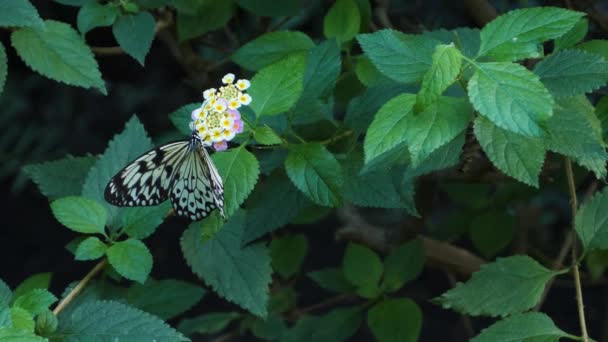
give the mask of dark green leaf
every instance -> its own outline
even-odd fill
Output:
[[[101,240],[96,237],[88,237],[79,244],[74,254],[76,260],[94,260],[100,258],[105,254],[107,247]]]
[[[177,329],[186,335],[190,335],[194,333],[205,334],[212,334],[217,333],[223,330],[234,320],[240,317],[242,315],[237,312],[212,312],[195,317],[182,320],[178,325]]]
[[[180,42],[195,38],[213,30],[223,27],[229,21],[233,14],[235,7],[232,0],[227,0],[223,1],[201,1],[194,12],[189,13],[178,11],[177,20],[177,31]]]
[[[392,250],[384,261],[384,275],[381,286],[385,291],[392,292],[396,291],[401,288],[404,284],[418,277],[424,266],[425,260],[424,246],[420,239],[416,239],[400,245]]]
[[[154,38],[155,22],[154,17],[148,12],[143,11],[136,15],[124,15],[118,18],[112,27],[113,34],[122,49],[129,55],[135,59],[144,67],[145,62],[145,58],[148,53]]]
[[[77,20],[77,25],[78,29],[83,36],[93,29],[99,27],[111,26],[120,14],[120,10],[118,6],[112,5],[103,5],[96,2],[90,2],[79,9]]]
[[[0,307],[7,306],[11,301],[12,296],[12,292],[10,288],[5,282],[0,279]]]
[[[4,89],[5,84],[8,72],[8,67],[7,63],[8,59],[6,54],[6,50],[3,44],[1,42],[0,45],[0,95]]]
[[[98,233],[105,234],[105,227],[107,220],[107,213],[104,207],[95,201],[84,197],[76,196],[69,196],[58,199],[51,203],[51,209],[56,219],[65,226],[73,231],[90,234]]]
[[[198,303],[206,293],[204,289],[197,285],[173,279],[159,280],[148,279],[144,284],[135,284],[129,288],[126,294],[126,299],[129,304],[137,308],[159,317],[164,320],[169,320],[185,312]]]
[[[603,250],[608,248],[608,188],[597,194],[590,200],[581,206],[576,215],[575,222],[575,228],[580,238],[584,248],[587,252],[598,249]]]
[[[298,321],[296,325],[286,333],[285,333],[281,339],[282,342],[296,342],[319,341],[327,341],[338,342],[347,340],[351,336],[359,329],[362,319],[362,315],[361,308],[341,308],[335,309],[322,316],[312,317],[307,317]]]
[[[546,314],[537,312],[531,312],[527,313],[514,315],[500,321],[481,331],[482,332],[470,341],[473,342],[505,342],[522,341],[539,342],[543,341],[550,342],[557,342],[563,337],[578,339],[579,338],[568,334],[559,329]]]
[[[383,265],[378,255],[367,247],[349,242],[343,260],[342,268],[346,279],[358,288],[358,293],[365,297],[374,297],[378,292],[379,281],[383,273]]]
[[[10,27],[14,26],[19,27],[33,27],[41,29],[45,26],[36,9],[29,0],[22,0],[18,1],[4,1],[0,2],[0,27]]]
[[[296,31],[277,31],[275,32],[267,33],[244,45],[237,50],[232,57],[232,60],[244,68],[251,70],[258,70],[275,63],[289,55],[296,54],[302,54],[315,45],[306,34]]]
[[[192,132],[188,124],[192,121],[191,116],[192,111],[200,107],[201,107],[201,103],[192,103],[183,106],[173,112],[169,114],[169,119],[178,130],[181,133],[185,135],[190,135]]]
[[[298,272],[305,257],[308,251],[308,239],[302,234],[298,234],[273,239],[270,245],[270,250],[272,261],[272,266],[275,271],[285,279],[290,277]]]
[[[579,42],[584,39],[588,31],[588,20],[585,18],[581,18],[570,30],[560,37],[555,40],[555,49],[556,51],[572,47]]]
[[[27,165],[23,168],[23,172],[33,180],[37,184],[39,189],[42,194],[52,199],[62,197],[76,195],[80,194],[87,175],[97,159],[91,156],[81,157],[73,157],[69,156],[62,159],[36,164],[31,164]]]
[[[254,155],[245,149],[243,144],[243,146],[224,152],[217,152],[212,155],[212,159],[223,179],[224,195],[224,211],[226,216],[229,217],[238,209],[240,204],[244,201],[251,192],[257,182],[259,174],[259,164]]]
[[[302,6],[302,0],[285,0],[278,2],[275,0],[236,0],[237,3],[243,8],[259,16],[292,16],[298,14]]]
[[[398,299],[386,299],[373,306],[368,312],[367,320],[370,328],[373,334],[379,342],[414,342],[418,340],[422,325],[422,312],[416,303],[409,299],[404,298]]]
[[[504,211],[490,210],[474,217],[470,224],[469,230],[471,239],[474,245],[481,253],[486,258],[491,259],[503,249],[510,244],[515,234],[514,230],[515,222],[514,218]]]
[[[342,293],[346,293],[354,291],[354,287],[348,282],[344,276],[342,269],[336,268],[327,268],[308,273],[307,275],[321,287],[326,290],[333,292]]]
[[[152,255],[144,243],[139,240],[133,239],[129,239],[124,241],[118,242],[108,248],[106,253],[108,257],[108,261],[119,274],[127,279],[134,280],[140,283],[144,283],[146,280],[152,268],[153,260]]]

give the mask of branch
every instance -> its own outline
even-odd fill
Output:
[[[53,311],[54,314],[57,315],[82,291],[90,280],[98,273],[103,269],[107,262],[105,258],[104,258],[75,286],[58,304]]]

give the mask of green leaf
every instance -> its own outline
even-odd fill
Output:
[[[169,320],[185,312],[198,303],[202,299],[206,292],[202,287],[183,281],[170,279],[157,281],[149,278],[144,284],[135,284],[129,288],[126,294],[126,299],[129,304],[137,308],[159,317],[164,320]]]
[[[506,174],[524,183],[539,188],[538,179],[544,162],[545,154],[545,148],[541,139],[533,137],[529,137],[521,135],[499,128],[486,118],[480,116],[475,120],[474,133],[485,153],[496,167]]]
[[[376,67],[369,59],[363,55],[356,58],[355,72],[357,77],[362,84],[368,87],[373,87],[387,85],[394,85],[395,81],[389,78],[379,71]]]
[[[259,143],[263,145],[272,145],[281,144],[282,140],[271,128],[265,125],[261,127],[256,128],[253,134],[254,139]]]
[[[170,201],[166,201],[161,204],[156,206],[142,207],[128,207],[121,210],[120,221],[122,222],[121,226],[124,232],[131,238],[142,239],[146,238],[153,234],[158,227],[163,223],[171,208],[171,204]]]
[[[438,42],[432,39],[425,38],[420,36],[406,36],[397,31],[386,29],[370,34],[361,34],[357,35],[357,39],[366,55],[371,61],[383,74],[396,81],[404,83],[413,83],[421,80],[432,64],[432,55]]]
[[[230,323],[241,316],[241,314],[237,312],[212,312],[195,317],[182,320],[177,327],[178,330],[187,335],[191,335],[195,333],[202,334],[212,334],[220,332],[226,328]]]
[[[56,297],[46,289],[33,289],[28,292],[16,298],[13,304],[13,307],[18,307],[28,311],[32,316],[37,315],[48,309],[51,305],[57,301]]]
[[[505,258],[498,258],[496,262],[483,265],[479,271],[475,272],[466,283],[457,283],[456,287],[446,292],[436,299],[445,309],[451,308],[459,312],[475,316],[481,315],[498,316],[505,316],[528,310],[537,304],[541,297],[547,282],[557,275],[566,271],[552,271],[544,267],[530,257],[522,255],[517,255]]]
[[[11,330],[17,332],[21,332],[34,333],[35,327],[35,323],[32,317],[31,313],[24,309],[16,306],[10,307],[10,312],[12,324]]]
[[[107,225],[111,228],[115,228],[119,227],[121,223],[117,214],[122,209],[111,205],[105,201],[104,194],[105,187],[110,179],[130,162],[149,150],[153,147],[152,143],[143,126],[135,115],[127,123],[123,132],[117,135],[109,142],[108,146],[102,155],[91,169],[87,176],[83,186],[82,195],[96,200],[104,205],[108,214],[108,221]]]
[[[56,198],[80,194],[87,175],[92,166],[96,162],[96,158],[91,156],[81,157],[75,157],[69,156],[62,159],[36,164],[30,164],[23,167],[23,172],[28,176],[37,184],[39,189],[42,194],[51,199]]]
[[[54,0],[55,2],[68,6],[77,6],[79,7],[87,4],[96,0]]]
[[[45,25],[43,21],[40,17],[36,9],[29,0],[23,0],[19,1],[3,1],[0,5],[0,27],[31,27],[43,29]]]
[[[534,71],[540,78],[543,83],[552,94],[556,97],[561,97],[577,95],[587,93],[599,88],[608,82],[608,62],[602,57],[598,55],[578,50],[564,50],[553,54],[536,64]]]
[[[581,50],[599,55],[608,60],[608,41],[604,40],[588,40],[590,41],[583,42],[575,46],[575,48]]]
[[[192,13],[188,13],[178,10],[177,17],[177,32],[180,42],[198,37],[210,31],[223,27],[229,21],[233,14],[235,7],[232,0],[218,1],[208,1],[198,1],[197,8]]]
[[[5,84],[8,72],[8,67],[7,63],[8,59],[6,54],[6,50],[3,44],[1,42],[0,45],[0,95],[4,89]]]
[[[193,223],[183,234],[181,240],[182,251],[188,264],[197,275],[203,279],[208,286],[212,287],[217,294],[259,316],[267,315],[268,286],[271,280],[271,270],[269,253],[263,243],[254,244],[242,247],[242,238],[245,221],[244,214],[237,213],[224,225],[214,237],[205,240],[202,235],[200,223]]]
[[[273,238],[270,247],[270,252],[272,260],[272,267],[282,278],[287,279],[298,272],[305,257],[308,251],[308,239],[302,234],[298,234],[284,237]]]
[[[279,315],[273,315],[265,320],[260,319],[256,319],[251,328],[251,333],[256,337],[261,340],[270,341],[279,340],[282,336],[287,330],[286,322]]]
[[[192,103],[183,106],[168,115],[170,120],[180,133],[187,135],[191,135],[192,131],[189,126],[189,123],[192,121],[191,116],[192,111],[196,109],[201,107],[201,103]]]
[[[0,279],[0,307],[7,306],[11,301],[12,296],[12,292],[10,288],[5,282]]]
[[[354,0],[337,0],[330,8],[324,18],[323,25],[324,36],[329,39],[336,38],[340,44],[347,42],[354,38],[359,31],[360,27],[360,16],[359,9]]]
[[[521,314],[514,315],[497,322],[487,328],[482,330],[480,334],[473,338],[470,342],[501,342],[524,341],[557,341],[563,337],[576,338],[566,333],[557,327],[551,319],[546,314],[537,312],[530,312]]]
[[[597,193],[587,202],[581,206],[576,215],[575,222],[575,228],[586,252],[589,252],[598,249],[603,250],[608,248],[608,211],[605,209],[608,208],[608,189],[601,192]]]
[[[3,331],[8,329],[2,329],[5,328],[11,328],[12,326],[11,312],[10,309],[7,304],[5,305],[4,303],[0,303],[0,337],[2,332]]]
[[[258,72],[251,81],[251,87],[248,91],[252,98],[251,109],[259,116],[279,114],[288,110],[294,105],[302,93],[303,87],[303,78],[305,67],[305,57],[301,54],[290,55],[284,59],[268,66]]]
[[[440,29],[422,33],[422,36],[434,39],[444,44],[455,44],[463,55],[471,59],[475,59],[480,47],[480,30],[466,27],[462,27],[452,30]]]
[[[514,237],[515,233],[514,228],[516,223],[513,217],[504,211],[494,210],[490,210],[475,216],[471,221],[469,229],[470,236],[474,246],[478,249],[485,258],[490,259],[494,258],[500,251],[510,244]]]
[[[101,258],[105,254],[107,247],[101,240],[96,237],[88,237],[79,244],[75,252],[75,260],[93,260]]]
[[[99,89],[103,94],[107,93],[98,65],[90,49],[80,35],[67,24],[47,19],[45,27],[40,29],[32,28],[25,28],[14,31],[11,35],[11,43],[23,61],[35,71],[51,79],[70,85],[87,88],[94,87]]]
[[[376,292],[381,277],[383,273],[383,265],[378,255],[367,247],[358,244],[350,243],[347,247],[343,260],[342,269],[345,277],[349,282],[357,287],[360,295],[367,297],[366,295]]]
[[[404,180],[411,180],[419,176],[438,170],[449,168],[459,164],[460,163],[460,159],[465,141],[465,133],[463,132],[451,141],[435,150],[423,161],[415,167],[410,166],[406,170],[404,176]]]
[[[152,269],[153,259],[152,255],[144,243],[143,244],[140,240],[132,239],[118,242],[108,248],[106,252],[109,262],[119,274],[128,279],[136,281],[140,283],[144,283],[148,277],[151,270]]]
[[[220,152],[212,154],[212,159],[223,179],[224,191],[224,208],[225,214],[228,218],[238,209],[240,204],[244,201],[251,192],[257,182],[259,174],[259,164],[255,156],[244,148],[245,144],[240,147],[224,152]]]
[[[81,305],[68,316],[60,315],[60,321],[58,330],[49,336],[51,340],[63,340],[67,335],[74,341],[114,341],[147,342],[155,340],[160,341],[189,341],[186,337],[166,324],[161,319],[129,306],[114,301],[91,301]]]
[[[145,58],[148,53],[154,38],[154,33],[155,21],[153,16],[148,12],[144,11],[134,15],[126,15],[120,16],[112,26],[113,35],[120,46],[126,53],[135,59],[144,67],[145,62]]]
[[[469,98],[477,111],[498,126],[504,129],[527,136],[541,136],[541,129],[539,123],[550,118],[552,114],[553,100],[549,92],[540,81],[537,76],[519,64],[507,63],[478,63],[478,69],[468,83],[468,90]]]
[[[47,272],[48,273],[41,273],[35,274],[22,281],[13,292],[12,299],[13,301],[32,290],[37,289],[48,289],[51,280],[52,274]]]
[[[417,104],[423,108],[430,103],[434,102],[449,86],[455,82],[461,68],[462,56],[459,50],[452,44],[448,45],[439,45],[436,47],[432,57],[432,64],[430,69],[424,75],[420,91],[417,96]]]
[[[45,336],[49,335],[56,330],[58,325],[58,321],[57,317],[53,312],[47,309],[42,312],[36,316],[35,325],[35,331],[40,335]]]
[[[114,5],[103,5],[96,2],[90,2],[80,8],[77,17],[77,27],[83,37],[91,30],[98,27],[110,26],[113,24],[120,13],[119,7]]]
[[[77,232],[91,234],[98,233],[105,234],[105,225],[107,221],[107,214],[105,208],[95,201],[84,197],[74,196],[69,196],[58,199],[51,203],[51,209],[56,219],[65,226],[70,229]]]
[[[285,167],[288,175],[291,180],[298,189],[308,196],[311,200],[320,205],[333,207],[338,206],[341,200],[339,192],[343,182],[342,168],[333,155],[324,146],[319,143],[307,143],[298,145],[290,145],[290,151],[285,163]]]
[[[310,272],[306,275],[310,278],[322,288],[329,291],[339,293],[346,293],[354,291],[353,287],[346,279],[341,269],[337,268],[327,268],[316,271]]]
[[[313,42],[306,34],[296,31],[276,31],[267,33],[244,45],[237,50],[232,57],[232,60],[243,68],[256,71],[273,64],[286,57],[293,54],[300,55],[314,46]]]
[[[322,316],[312,317],[306,317],[298,321],[295,326],[282,336],[281,342],[327,341],[338,342],[347,340],[350,337],[359,329],[362,319],[362,312],[360,308],[355,307],[351,308],[341,308],[335,309]]]
[[[422,240],[415,239],[406,243],[400,245],[391,251],[384,262],[384,276],[382,280],[381,288],[389,292],[393,292],[398,290],[406,283],[417,278],[423,269],[425,261],[425,255]]]
[[[416,303],[409,299],[404,298],[398,299],[386,299],[376,304],[368,311],[367,320],[370,328],[377,341],[382,342],[414,342],[418,340],[422,325],[422,312]]]
[[[301,0],[285,0],[278,2],[275,0],[236,0],[237,3],[243,8],[259,16],[292,16],[298,14],[302,5]]]
[[[37,336],[32,333],[24,332],[20,331],[16,331],[12,329],[0,329],[0,339],[4,342],[44,342],[49,341],[42,337]]]
[[[539,57],[530,46],[539,44],[547,40],[557,38],[563,35],[573,28],[584,14],[582,13],[554,7],[538,7],[536,8],[528,8],[511,11],[504,15],[500,16],[485,26],[481,31],[481,44],[478,56],[489,56],[504,61],[517,60],[527,58]]]
[[[581,18],[570,30],[560,37],[555,40],[555,51],[573,47],[576,44],[583,40],[586,35],[588,31],[588,20],[585,18]]]

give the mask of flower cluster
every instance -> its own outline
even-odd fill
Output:
[[[230,73],[221,78],[224,85],[218,89],[212,88],[208,89],[203,93],[204,99],[203,105],[192,112],[192,121],[190,125],[191,129],[197,133],[204,146],[211,146],[218,151],[227,149],[227,142],[234,138],[235,135],[242,132],[243,128],[243,122],[239,111],[238,110],[241,106],[250,104],[252,99],[250,95],[244,92],[251,86],[249,80],[241,79],[235,82],[235,75]]]

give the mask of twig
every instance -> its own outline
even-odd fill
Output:
[[[103,269],[107,262],[105,258],[104,258],[87,274],[85,276],[58,304],[53,311],[54,314],[57,315],[82,291],[90,280],[98,273]]]
[[[227,341],[236,336],[240,333],[239,332],[235,330],[235,331],[228,332],[219,336],[216,338],[211,341],[213,342],[223,342]]]
[[[320,302],[301,309],[295,310],[294,315],[295,317],[299,317],[310,312],[328,307],[341,302],[347,299],[352,298],[352,295],[348,294],[340,294],[335,296],[328,298]]]

